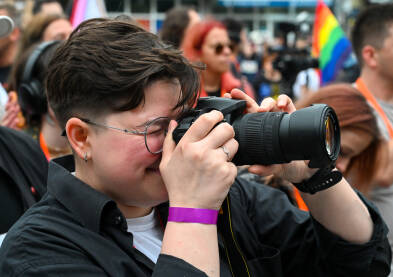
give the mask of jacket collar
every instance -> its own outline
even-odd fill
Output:
[[[104,194],[94,189],[71,174],[74,170],[74,159],[72,155],[62,157],[52,160],[49,165],[48,182],[48,192],[51,194],[70,211],[72,212],[76,219],[77,219],[87,228],[98,233],[100,230],[101,217],[104,209],[118,209],[114,201]]]

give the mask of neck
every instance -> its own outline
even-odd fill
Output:
[[[65,149],[69,147],[68,142],[65,137],[61,136],[62,131],[58,125],[52,120],[48,114],[44,115],[43,114],[41,126],[41,131],[44,137],[46,143],[48,147],[54,148],[57,149]]]
[[[2,50],[2,52],[0,58],[0,67],[4,67],[12,65],[16,55],[17,48],[15,45],[11,44],[9,46]]]
[[[221,74],[210,71],[207,68],[203,73],[202,71],[203,85],[206,92],[215,91],[216,91],[220,88],[221,78]]]
[[[112,199],[116,202],[117,206],[124,216],[126,218],[135,218],[145,216],[149,214],[152,210],[152,207],[140,207],[125,205],[115,199],[112,194],[105,190],[103,186],[98,185],[97,178],[92,171],[90,167],[91,159],[87,163],[82,160],[78,158],[75,158],[75,176],[83,182],[91,187],[96,190],[106,195]]]
[[[387,78],[385,78],[376,72],[367,68],[363,68],[361,75],[361,77],[364,83],[368,89],[377,99],[393,104],[393,80],[391,80]]]
[[[145,216],[149,214],[152,210],[151,206],[150,208],[136,207],[123,205],[117,202],[117,205],[120,210],[126,218],[135,218]]]

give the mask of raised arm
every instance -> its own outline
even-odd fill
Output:
[[[372,235],[373,229],[373,223],[366,207],[345,179],[343,178],[338,184],[328,189],[318,192],[313,195],[306,193],[301,193],[313,217],[331,232],[336,234],[346,241],[356,243],[364,243],[369,241]],[[288,164],[272,165],[268,166],[254,165],[249,168],[250,172],[264,176],[273,174],[283,178],[293,183],[298,183],[310,178],[317,170],[309,168],[306,161],[294,161]],[[291,113],[296,110],[290,98],[285,95],[280,95],[277,100],[270,98],[263,100],[260,106],[239,90],[233,90],[228,97],[247,100],[248,103],[247,108],[248,112],[258,112],[283,111]]]
[[[223,114],[217,111],[213,111],[202,116],[195,122],[176,146],[171,135],[176,123],[172,121],[164,146],[162,161],[160,165],[161,172],[168,191],[170,205],[170,209],[176,207],[198,209],[197,211],[218,211],[236,176],[237,172],[235,165],[229,161],[237,151],[238,145],[234,137],[234,130],[228,123],[220,124],[214,128],[216,124],[223,120]],[[162,247],[162,253],[182,259],[211,276],[219,276],[219,256],[216,223],[205,224],[201,223],[168,221],[164,236]]]

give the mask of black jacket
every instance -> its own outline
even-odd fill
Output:
[[[26,210],[40,199],[46,191],[48,163],[37,142],[27,135],[22,132],[3,127],[0,127],[0,209],[1,213],[0,218],[0,233],[6,233],[11,226],[23,213]]]
[[[132,245],[132,235],[128,233],[125,219],[111,199],[88,186],[70,174],[68,170],[72,170],[72,166],[67,170],[52,161],[49,168],[48,192],[40,202],[27,211],[23,217],[11,228],[0,250],[0,276],[152,276],[206,276],[205,274],[184,261],[168,255],[160,255],[156,265],[147,258]],[[306,213],[300,211],[289,203],[286,195],[277,190],[238,178],[230,190],[228,201],[224,203],[218,222],[221,265],[221,276],[232,276],[231,271],[238,276],[376,276],[386,276],[390,270],[390,248],[386,238],[387,229],[377,212],[365,200],[374,221],[374,231],[371,241],[363,245],[350,244],[330,233]],[[167,212],[167,203],[156,208],[164,226]],[[63,158],[62,162],[70,162]]]

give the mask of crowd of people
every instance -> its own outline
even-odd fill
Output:
[[[287,51],[284,45],[266,45],[263,52],[256,51],[242,23],[232,17],[222,21],[198,14],[193,8],[182,7],[170,9],[158,35],[147,31],[127,14],[112,18],[97,18],[84,21],[74,31],[59,1],[37,1],[22,21],[22,13],[11,4],[0,4],[0,16],[8,16],[6,21],[0,21],[1,30],[10,19],[14,26],[0,38],[0,99],[6,99],[0,108],[0,209],[0,276],[321,276],[390,276],[393,242],[393,193],[393,72],[390,65],[393,61],[393,4],[380,4],[367,8],[358,15],[352,31],[352,44],[358,63],[358,75],[321,87],[315,69],[277,67],[277,59]],[[176,144],[174,138],[180,120],[194,108],[199,97],[212,96],[245,101],[244,113],[285,112],[289,114],[316,103],[327,104],[335,110],[341,132],[340,151],[337,159],[319,168],[311,168],[308,161],[292,161],[285,164],[236,166],[233,160],[240,148],[234,129],[222,112],[209,108],[196,119]],[[301,59],[308,45],[303,33],[297,44]]]

